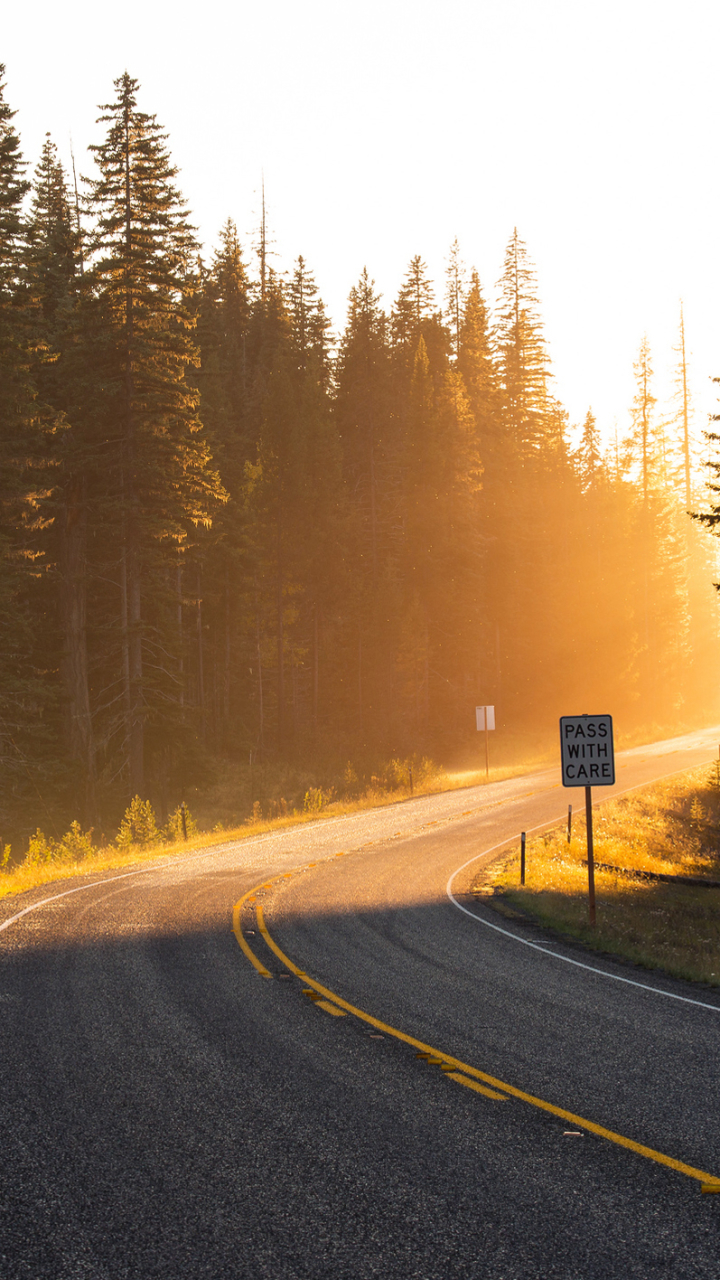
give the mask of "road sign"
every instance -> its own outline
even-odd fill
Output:
[[[477,731],[485,731],[485,747],[486,779],[489,779],[489,757],[488,730],[495,730],[495,719],[494,706],[476,706],[476,723]]]
[[[615,775],[612,717],[608,715],[583,715],[579,716],[565,716],[560,718],[561,755],[562,763],[562,784],[567,787],[614,785]]]

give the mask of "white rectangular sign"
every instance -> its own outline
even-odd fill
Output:
[[[615,785],[615,773],[612,718],[608,715],[584,715],[580,716],[565,716],[560,718],[560,731],[563,787],[608,785]]]
[[[495,715],[494,706],[478,706],[476,709],[476,726],[478,731],[482,731],[486,729],[491,730],[495,730]]]

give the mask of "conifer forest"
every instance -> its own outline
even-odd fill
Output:
[[[28,833],[47,811],[91,825],[117,823],[132,796],[149,797],[164,814],[221,765],[292,761],[314,770],[368,767],[399,754],[458,761],[478,752],[475,704],[492,704],[507,734],[554,733],[558,714],[610,712],[626,733],[690,727],[718,714],[720,662],[715,541],[689,511],[715,519],[691,441],[684,330],[679,308],[676,369],[678,396],[671,406],[656,404],[651,351],[638,343],[634,400],[608,448],[589,409],[583,423],[572,423],[554,394],[538,289],[529,251],[512,227],[496,281],[482,282],[452,245],[443,282],[433,282],[420,255],[398,266],[399,293],[387,306],[374,288],[371,263],[350,289],[344,328],[333,334],[309,264],[301,257],[281,272],[263,220],[247,244],[226,220],[212,249],[200,249],[163,128],[141,108],[139,85],[124,73],[100,111],[102,140],[67,174],[49,133],[40,157],[24,157],[11,103],[0,97],[0,833]]]

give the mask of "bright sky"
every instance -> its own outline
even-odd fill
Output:
[[[669,392],[681,297],[684,304],[698,434],[716,403],[711,377],[720,373],[720,163],[718,156],[717,54],[720,12],[709,0],[594,0],[383,0],[351,4],[336,0],[271,0],[231,9],[215,0],[192,6],[161,0],[125,0],[120,9],[90,0],[40,1],[5,10],[1,56],[7,67],[7,93],[28,160],[36,164],[45,131],[49,129],[67,161],[71,135],[80,171],[92,170],[85,146],[99,137],[96,106],[113,98],[112,81],[126,69],[142,83],[139,104],[167,128],[182,187],[208,251],[224,219],[234,217],[248,250],[259,219],[261,173],[264,169],[269,221],[281,270],[301,253],[311,266],[336,327],[344,322],[347,294],[366,264],[389,309],[411,257],[419,252],[442,289],[445,257],[456,235],[466,263],[476,266],[491,302],[506,244],[515,224],[535,263],[558,396],[577,422],[591,404],[605,433],[626,428],[633,388],[632,366],[644,332],[652,344],[659,400]]]

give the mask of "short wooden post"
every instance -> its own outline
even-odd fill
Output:
[[[572,843],[571,842],[571,837],[572,815],[572,803],[568,807],[567,837],[568,844]]]
[[[520,882],[521,886],[525,886],[526,856],[526,833],[522,831],[521,836],[520,870]]]
[[[595,886],[594,877],[594,855],[592,813],[592,786],[585,786],[586,813],[587,855],[588,869],[588,889],[589,923],[593,928],[596,923]]]

